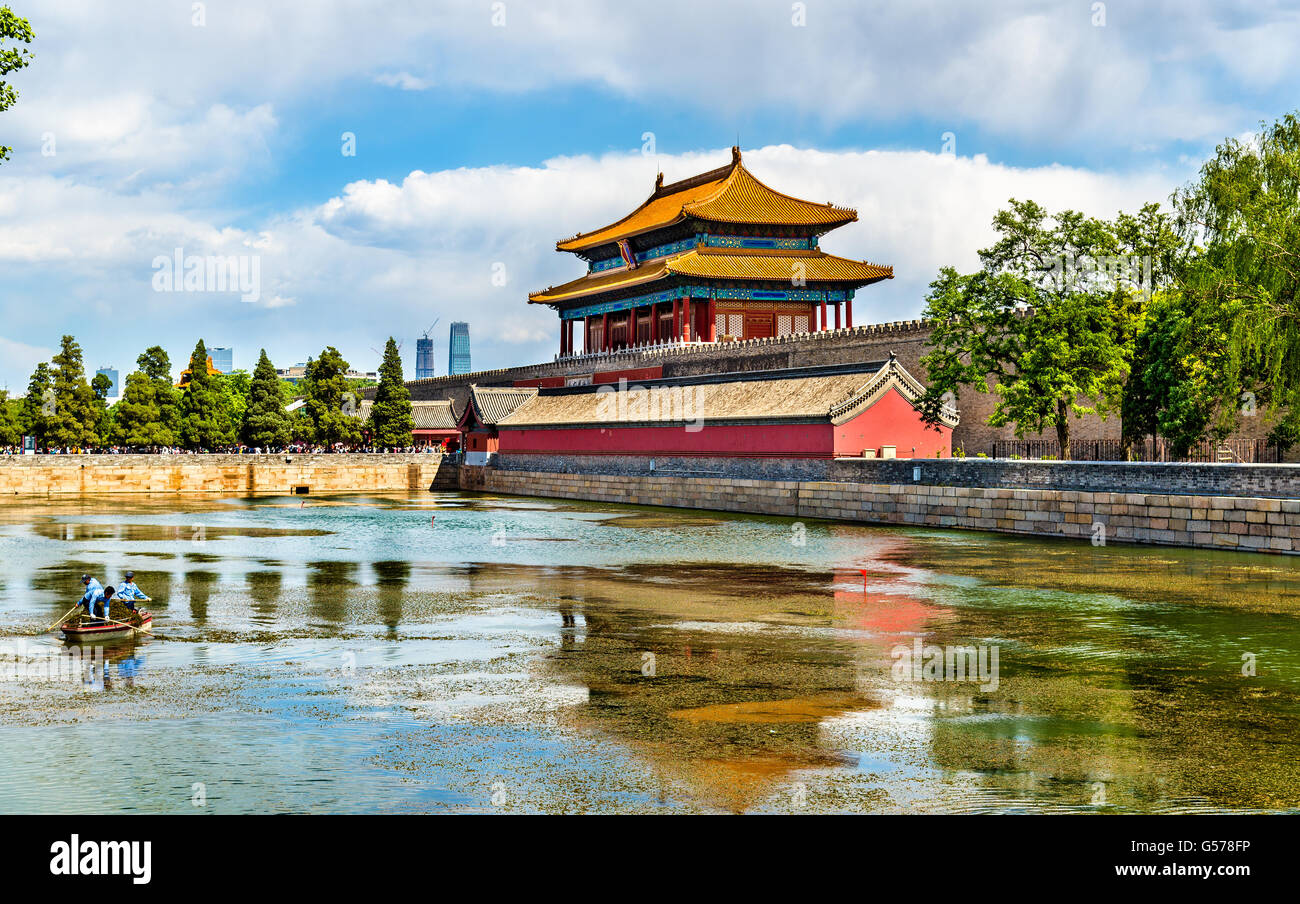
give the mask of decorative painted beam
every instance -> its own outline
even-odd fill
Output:
[[[815,303],[838,302],[852,296],[852,290],[839,290],[825,291],[805,289],[777,290],[749,288],[745,289],[717,289],[703,285],[686,285],[673,289],[564,310],[560,314],[562,319],[580,319],[587,316],[634,309],[656,303],[688,298],[710,298],[723,300],[804,301]]]

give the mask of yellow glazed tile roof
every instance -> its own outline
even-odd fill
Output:
[[[585,275],[562,285],[529,295],[529,303],[552,303],[654,281],[667,276],[667,267],[670,257],[643,264],[631,270],[625,268],[594,275]]]
[[[712,249],[696,248],[674,256],[650,262],[632,270],[623,269],[593,276],[589,275],[529,296],[530,303],[551,304],[651,282],[673,275],[713,279],[758,280],[789,282],[800,276],[805,283],[830,282],[852,283],[855,287],[893,278],[892,267],[843,258],[817,251],[791,251]]]
[[[805,201],[773,190],[754,177],[743,165],[738,148],[733,148],[733,162],[727,166],[668,185],[657,183],[655,192],[641,206],[625,217],[603,228],[557,242],[557,250],[576,252],[674,224],[690,217],[721,223],[748,223],[764,225],[789,225],[833,228],[856,220],[857,214],[853,209]]]
[[[673,274],[719,279],[791,280],[798,276],[807,282],[841,281],[864,284],[894,277],[892,267],[844,258],[817,251],[751,251],[695,249],[669,261],[668,268]]]
[[[793,197],[773,190],[754,177],[739,161],[720,190],[711,196],[684,204],[683,211],[691,216],[715,222],[813,226],[836,226],[857,220],[856,211],[829,204],[818,204]]]

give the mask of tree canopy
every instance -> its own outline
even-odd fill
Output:
[[[142,446],[172,446],[178,442],[178,419],[179,415],[177,393],[172,384],[169,356],[160,346],[152,346],[137,358],[137,370],[127,376],[121,400],[114,406],[110,429],[111,441],[119,445]]]
[[[285,400],[281,382],[266,352],[262,349],[250,383],[240,431],[241,440],[246,444],[253,447],[284,446],[292,440],[291,418],[285,409]]]
[[[360,420],[354,415],[358,402],[356,395],[349,388],[345,375],[350,367],[334,346],[327,346],[317,359],[308,361],[302,387],[305,403],[301,410],[305,431],[311,440],[326,445],[342,442],[353,443],[361,438]]]
[[[1300,394],[1300,120],[1292,112],[1248,139],[1226,139],[1201,169],[1196,180],[1173,195],[1177,223],[1186,258],[1179,282],[1188,340],[1179,349],[1185,355],[1194,353],[1201,334],[1220,336],[1223,352],[1199,363],[1219,369],[1221,376],[1209,382],[1214,395],[1208,420],[1213,430],[1221,434],[1231,430],[1238,420],[1241,394],[1248,392],[1272,409],[1293,403]]]
[[[379,382],[370,414],[370,426],[373,444],[383,448],[404,447],[412,444],[413,423],[409,392],[403,380],[402,366],[398,347],[393,337],[388,338],[379,372]]]
[[[6,46],[6,42],[15,41],[29,45],[35,36],[27,19],[18,16],[7,6],[0,6],[0,77],[28,66],[32,58],[31,52],[26,47]],[[13,86],[0,78],[0,112],[6,110],[16,102],[18,94]],[[9,158],[12,151],[11,147],[0,145],[0,163]]]
[[[1009,208],[999,211],[992,222],[999,239],[979,254],[983,269],[965,276],[948,266],[931,285],[925,316],[933,322],[929,352],[921,359],[929,374],[929,386],[920,404],[924,418],[934,424],[949,399],[958,400],[965,388],[994,393],[999,397],[988,422],[991,426],[1013,425],[1017,437],[1054,428],[1064,458],[1070,458],[1070,418],[1094,412],[1105,416],[1119,407],[1129,366],[1124,336],[1132,332],[1126,294],[1119,290],[1123,279],[1114,265],[1121,247],[1111,224],[1067,210],[1052,216],[1035,202],[1011,199]]]
[[[208,368],[208,354],[204,342],[199,340],[190,358],[188,383],[181,389],[179,431],[180,442],[188,449],[211,449],[231,442],[232,427],[218,376],[210,374]]]
[[[70,334],[61,338],[61,350],[52,359],[51,381],[54,392],[54,410],[48,421],[48,442],[54,446],[81,448],[97,445],[99,438],[97,431],[101,409],[97,406],[94,392],[86,379],[81,347]]]

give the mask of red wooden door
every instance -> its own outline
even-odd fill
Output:
[[[746,313],[745,318],[745,339],[766,338],[774,337],[774,318],[772,314]]]

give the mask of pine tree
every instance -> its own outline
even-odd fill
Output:
[[[113,408],[109,435],[115,444],[134,446],[171,446],[177,444],[177,430],[178,404],[171,378],[169,357],[161,347],[155,346],[148,349],[137,358],[138,370],[127,376],[122,399]]]
[[[42,362],[37,365],[29,382],[27,393],[21,402],[20,421],[24,433],[33,437],[37,447],[43,449],[47,448],[51,417],[54,410],[54,399],[51,370],[48,363]]]
[[[100,414],[95,403],[95,395],[86,379],[81,348],[72,335],[64,335],[61,340],[61,350],[52,360],[55,409],[50,421],[48,441],[56,446],[83,448],[96,445],[99,441],[97,430]]]
[[[381,448],[404,447],[412,444],[413,419],[409,393],[404,383],[401,361],[397,345],[393,337],[388,338],[379,372],[379,382],[370,415],[370,425],[373,443]]]
[[[204,342],[199,340],[191,356],[189,365],[190,377],[188,383],[183,387],[180,403],[180,441],[185,447],[193,450],[210,449],[229,443],[231,436],[231,427],[218,383],[208,371],[208,356]]]
[[[290,442],[292,433],[290,416],[285,410],[284,397],[280,380],[271,361],[263,348],[252,377],[240,432],[242,441],[252,447],[283,446]]]
[[[350,367],[334,347],[330,346],[323,350],[318,360],[309,361],[303,384],[305,403],[303,410],[310,438],[317,443],[329,445],[339,442],[357,442],[360,437],[360,420],[350,411],[345,411],[345,407],[355,410],[356,400],[349,390],[345,375]]]

